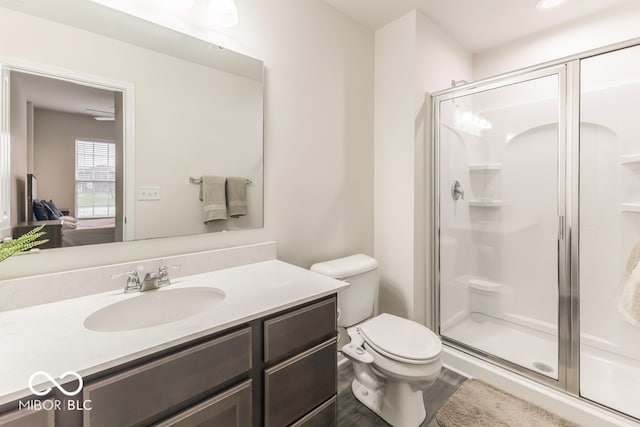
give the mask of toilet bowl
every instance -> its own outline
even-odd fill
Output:
[[[342,353],[353,362],[355,377],[352,384],[352,391],[358,400],[394,427],[415,427],[420,425],[426,417],[422,391],[432,385],[438,377],[442,366],[441,354],[442,348],[441,342],[435,334],[427,328],[415,322],[392,315],[384,313],[348,329],[351,342],[342,348]]]
[[[442,346],[439,337],[426,327],[416,322],[386,313],[373,317],[379,282],[378,262],[363,253],[315,264],[311,267],[312,271],[349,282],[351,286],[338,293],[338,326],[340,331],[346,330],[350,341],[341,348],[342,354],[352,361],[355,378],[352,383],[352,391],[358,400],[394,427],[417,427],[424,421],[426,414],[422,392],[437,380],[442,366],[441,354]]]

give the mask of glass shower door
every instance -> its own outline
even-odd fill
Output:
[[[640,46],[635,46],[581,60],[580,182],[580,240],[579,244],[580,330],[580,394],[584,397],[640,419],[640,263]]]
[[[440,333],[444,339],[459,346],[472,348],[489,358],[499,358],[517,368],[522,367],[549,378],[558,379],[558,311],[559,261],[562,236],[560,227],[564,217],[564,184],[564,134],[560,132],[560,120],[564,67],[556,67],[465,91],[444,93],[436,98],[438,121],[436,145],[438,172],[439,207],[437,211],[439,226],[439,263]]]

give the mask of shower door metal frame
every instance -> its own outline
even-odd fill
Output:
[[[433,200],[430,230],[431,234],[431,312],[430,325],[447,345],[565,392],[604,410],[636,422],[636,418],[581,396],[580,391],[580,326],[579,273],[580,131],[580,72],[581,60],[635,46],[640,46],[640,37],[605,46],[511,72],[505,74],[437,92],[432,94],[431,159],[432,172],[431,177]],[[564,86],[559,93],[560,105],[558,127],[564,131],[559,132],[559,138],[564,138],[564,152],[560,153],[564,163],[564,184],[565,200],[557,207],[564,210],[564,238],[558,241],[559,272],[558,317],[558,381],[511,362],[442,336],[440,330],[440,178],[439,151],[439,102],[528,80],[525,76],[542,75],[553,68],[564,68]]]
[[[498,364],[555,387],[565,390],[566,372],[570,362],[570,354],[562,342],[571,342],[569,319],[563,319],[568,310],[559,303],[557,324],[558,334],[558,380],[552,378],[507,360],[442,335],[440,328],[440,297],[439,293],[440,275],[440,172],[439,158],[440,134],[438,125],[440,121],[439,106],[441,102],[522,83],[556,75],[558,84],[557,99],[558,118],[557,173],[557,208],[558,226],[557,245],[558,273],[558,295],[560,303],[569,301],[570,289],[564,289],[570,270],[567,265],[570,252],[568,233],[570,226],[567,213],[566,192],[568,179],[566,175],[567,139],[567,124],[565,118],[567,114],[567,68],[565,64],[556,65],[511,73],[500,77],[445,90],[432,95],[432,106],[433,122],[432,131],[433,143],[432,148],[433,172],[432,176],[434,200],[432,216],[434,223],[433,271],[434,275],[436,309],[432,311],[434,315],[432,322],[434,329],[445,343],[464,352],[471,353],[487,361]]]

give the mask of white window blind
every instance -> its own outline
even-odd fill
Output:
[[[75,211],[78,218],[92,218],[115,217],[115,142],[102,142],[82,140],[76,140],[76,166],[75,171],[76,193],[76,207]]]

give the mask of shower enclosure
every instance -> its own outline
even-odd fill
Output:
[[[434,132],[434,236],[435,326],[446,344],[636,419],[640,418],[637,392],[640,387],[640,266],[635,270],[640,254],[634,248],[640,241],[640,40],[584,54],[561,61],[442,91],[433,95]],[[639,305],[636,319],[630,305]]]

